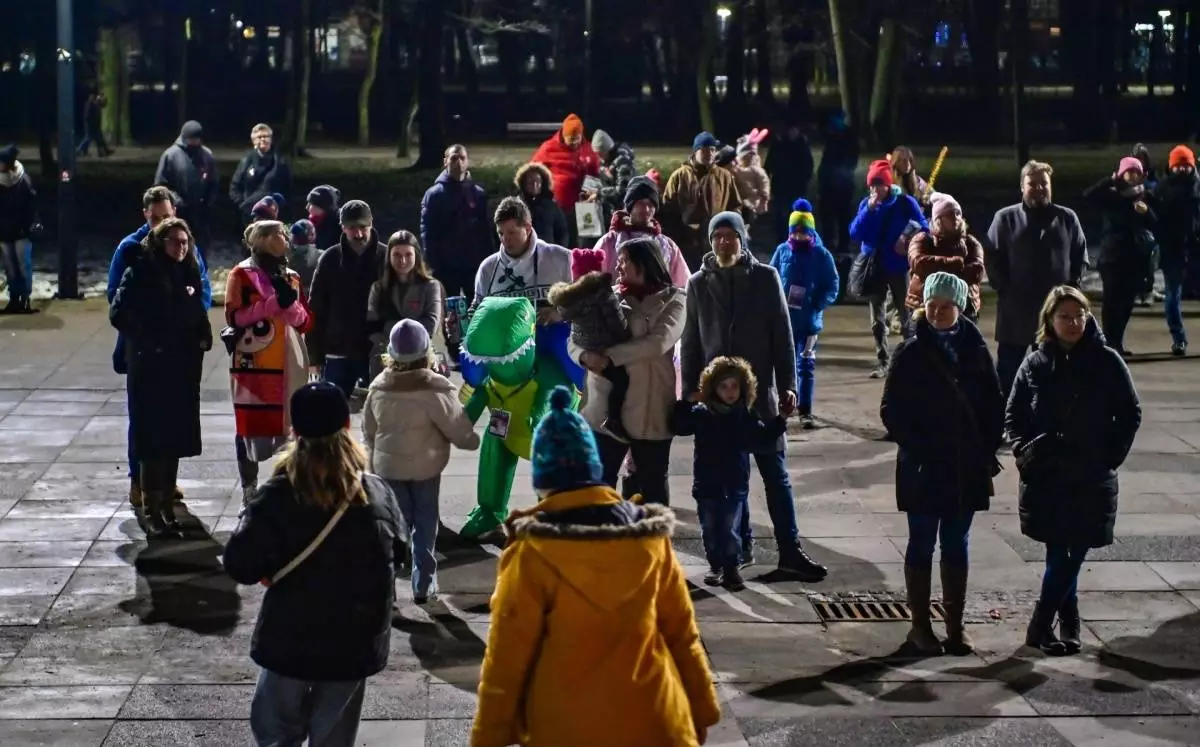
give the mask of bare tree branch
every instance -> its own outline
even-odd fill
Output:
[[[499,33],[529,33],[543,35],[548,35],[552,32],[547,25],[535,20],[510,21],[473,16],[465,16],[457,14],[448,14],[448,18],[453,21],[486,34]]]

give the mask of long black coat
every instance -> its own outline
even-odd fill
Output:
[[[125,337],[130,397],[130,419],[133,425],[134,450],[140,460],[162,460],[195,456],[202,453],[199,396],[204,352],[212,348],[212,331],[203,301],[202,284],[198,268],[193,262],[174,262],[159,254],[143,253],[125,272],[110,307],[110,322]]]
[[[1157,203],[1159,221],[1154,233],[1159,241],[1161,252],[1160,264],[1165,273],[1182,273],[1190,255],[1200,241],[1200,175],[1194,171],[1186,173],[1169,173],[1155,188],[1154,193]]]
[[[292,186],[292,178],[290,166],[282,156],[273,150],[264,155],[256,149],[251,149],[241,160],[231,180],[229,195],[231,199],[238,208],[243,220],[249,220],[253,206],[267,194],[278,193],[288,197]]]
[[[1118,180],[1106,177],[1084,191],[1084,197],[1101,211],[1103,219],[1103,235],[1101,252],[1097,265],[1110,266],[1132,273],[1134,277],[1142,278],[1149,265],[1150,257],[1157,240],[1154,234],[1158,223],[1157,208],[1158,202],[1148,189],[1136,197],[1121,193],[1122,183]],[[1133,206],[1139,199],[1147,204],[1146,213],[1138,213]]]
[[[551,244],[567,247],[570,242],[570,234],[566,216],[554,199],[553,193],[548,187],[544,187],[542,193],[534,198],[521,192],[519,196],[529,209],[532,219],[532,224],[538,237]]]
[[[262,667],[282,675],[302,680],[339,681],[363,679],[385,668],[388,658],[396,564],[404,557],[405,525],[391,490],[382,479],[370,474],[364,476],[368,504],[351,506],[319,548],[266,593],[252,639],[251,658]],[[237,582],[250,585],[271,577],[309,545],[330,519],[333,513],[298,501],[287,476],[274,476],[259,489],[225,548],[224,567]]]
[[[952,517],[989,509],[996,452],[1001,442],[1004,408],[998,377],[985,341],[977,327],[963,316],[951,340],[955,361],[943,347],[931,325],[923,317],[915,323],[915,334],[897,347],[885,384],[880,411],[882,421],[897,443],[896,490],[898,511]],[[954,376],[960,396],[948,377]]]
[[[1021,366],[1009,399],[1005,423],[1017,455],[1037,436],[1048,433],[1045,452],[1041,443],[1036,447],[1038,460],[1047,459],[1050,464],[1021,475],[1019,510],[1022,533],[1039,542],[1101,547],[1112,544],[1118,497],[1117,471],[1128,455],[1141,421],[1141,408],[1129,371],[1119,354],[1106,346],[1094,319],[1089,319],[1085,336],[1069,353],[1056,342],[1044,342]]]

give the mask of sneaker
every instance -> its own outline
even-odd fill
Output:
[[[257,489],[257,485],[244,485],[242,488],[242,504],[238,514],[239,519],[244,514],[251,500],[254,496]]]
[[[422,606],[432,602],[437,600],[437,592],[431,592],[424,596],[414,596],[413,600],[415,605]]]
[[[725,578],[724,574],[720,569],[710,568],[703,578],[703,583],[707,586],[713,587],[723,585]]]
[[[875,379],[881,379],[886,378],[888,370],[888,361],[879,361],[877,365],[870,374],[870,378]]]
[[[1165,296],[1162,292],[1155,290],[1152,295],[1155,303],[1161,303],[1165,300]]]
[[[741,570],[754,566],[756,562],[752,551],[745,552],[740,560],[738,567]]]
[[[828,572],[827,568],[815,562],[801,547],[798,546],[789,552],[781,555],[778,566],[779,571],[796,575],[802,582],[815,583],[825,580]]]
[[[802,430],[812,430],[816,428],[815,418],[810,414],[801,414],[798,418],[799,425]]]
[[[1171,348],[1171,354],[1176,357],[1184,357],[1187,353],[1187,341],[1181,341],[1173,344]]]
[[[733,592],[739,592],[745,589],[745,583],[737,567],[733,567],[724,571],[724,576],[722,586],[727,590]]]

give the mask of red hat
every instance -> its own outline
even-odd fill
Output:
[[[1185,145],[1178,145],[1170,151],[1168,162],[1168,167],[1171,169],[1182,166],[1189,166],[1195,169],[1196,163],[1196,157],[1192,150]]]
[[[890,188],[894,183],[891,166],[887,160],[875,160],[869,166],[867,172],[867,186],[873,186],[876,182],[881,182]]]
[[[572,250],[571,259],[572,278],[577,280],[590,272],[603,270],[606,255],[604,251],[590,248],[581,248]]]

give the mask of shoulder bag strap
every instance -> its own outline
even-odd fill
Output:
[[[295,558],[269,578],[265,578],[260,581],[262,585],[269,588],[277,583],[289,574],[313,553],[317,550],[332,531],[350,506],[349,499],[345,499],[319,533]]]
[[[930,349],[925,345],[919,345],[923,351],[946,381],[950,384],[956,398],[966,412],[967,418],[976,436],[976,440],[980,439],[982,435],[972,405],[959,385],[957,381],[944,362],[939,357],[936,351]]]

